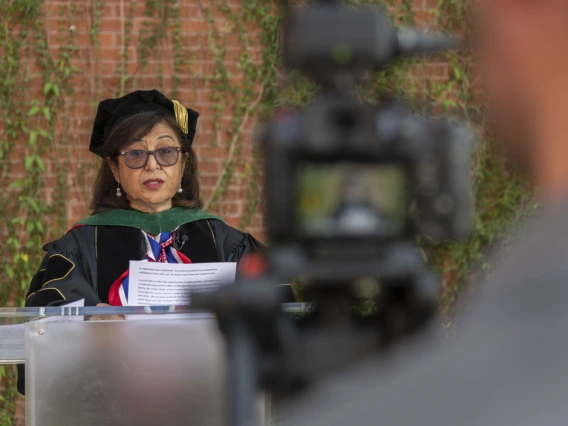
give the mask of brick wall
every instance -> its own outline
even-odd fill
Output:
[[[97,102],[118,95],[120,86],[120,70],[124,37],[128,23],[132,22],[132,31],[125,63],[129,79],[125,91],[157,88],[170,96],[173,86],[173,48],[171,28],[166,28],[167,37],[160,41],[146,68],[142,70],[137,50],[144,21],[153,19],[144,15],[144,3],[140,0],[105,0],[100,19],[100,27],[97,38],[100,48],[91,40],[90,33],[96,24],[92,0],[57,1],[45,0],[46,26],[51,54],[55,59],[67,35],[71,35],[77,50],[73,55],[73,63],[78,71],[71,82],[75,94],[66,98],[66,106],[58,122],[58,137],[55,149],[46,162],[46,198],[50,201],[57,181],[58,171],[64,168],[67,174],[66,184],[68,189],[66,212],[69,225],[88,214],[87,206],[90,198],[90,190],[98,163],[96,158],[87,149]],[[233,135],[223,130],[214,138],[212,115],[211,88],[206,85],[206,78],[212,77],[215,69],[213,56],[208,44],[208,34],[213,28],[208,24],[197,0],[180,0],[181,35],[186,59],[176,99],[201,113],[194,145],[200,161],[200,175],[204,199],[208,198],[216,183],[227,154],[227,146]],[[222,215],[232,226],[237,226],[244,211],[249,184],[240,166],[227,191],[213,212]],[[231,84],[238,86],[243,77],[237,68],[237,60],[241,48],[231,37],[229,22],[220,14],[214,14],[214,25],[229,42],[226,65],[233,74]],[[250,161],[255,117],[250,117],[238,143],[243,160]],[[423,26],[428,26],[432,19],[431,8],[435,7],[437,0],[414,0],[415,14]],[[42,83],[32,57],[28,59],[30,71],[37,73],[28,88],[30,96],[41,89]],[[447,65],[434,63],[428,66],[431,78],[447,78]],[[261,211],[256,212],[250,231],[262,238],[263,225]],[[15,179],[23,173],[20,149],[13,158]],[[253,34],[250,48],[255,58],[260,59],[261,47]],[[222,115],[222,129],[228,129],[231,120],[230,107]],[[229,0],[229,6],[237,12],[241,1]],[[134,13],[129,15],[132,4]]]

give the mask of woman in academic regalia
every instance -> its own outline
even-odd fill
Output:
[[[127,303],[129,263],[132,259],[174,263],[237,262],[246,255],[262,250],[262,245],[250,235],[226,225],[222,219],[200,210],[201,206],[196,157],[192,145],[199,113],[169,99],[157,90],[133,92],[121,98],[102,101],[99,105],[90,142],[90,151],[103,158],[94,186],[91,216],[77,223],[66,235],[44,247],[47,253],[31,283],[26,300],[26,306],[54,306],[85,298],[85,306],[105,304],[119,306]],[[294,300],[290,288],[282,300]]]
[[[130,260],[148,260],[173,263],[237,262],[245,255],[262,249],[262,245],[250,235],[239,231],[225,224],[220,218],[199,210],[201,206],[196,157],[192,145],[196,129],[198,113],[169,99],[157,90],[133,92],[119,99],[108,99],[99,104],[90,144],[90,151],[103,158],[94,186],[91,216],[79,222],[63,237],[45,246],[47,253],[30,286],[25,306],[43,306],[63,304],[84,298],[87,306],[103,303],[118,306],[125,304],[128,294],[128,270]]]

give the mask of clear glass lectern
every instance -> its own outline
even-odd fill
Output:
[[[213,314],[193,311],[182,307],[59,308],[0,308],[0,363],[25,363],[26,381],[26,426],[59,426],[186,425],[221,426],[226,424],[226,358],[225,343]],[[270,424],[270,405],[265,396],[259,396],[259,417],[264,424]],[[290,304],[285,309],[292,312],[309,310],[309,306],[302,304]],[[125,319],[108,319],[110,315],[122,315]]]

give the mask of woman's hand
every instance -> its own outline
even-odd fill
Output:
[[[90,316],[89,321],[93,321],[98,320],[98,321],[103,320],[123,320],[126,318],[122,315],[107,315],[109,316],[101,315],[95,315],[91,317]],[[97,307],[111,307],[111,305],[103,303],[100,303],[95,306]]]

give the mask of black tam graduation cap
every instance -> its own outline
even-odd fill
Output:
[[[120,119],[128,117],[139,113],[151,111],[160,111],[165,114],[175,118],[182,129],[187,135],[190,142],[193,142],[196,130],[196,125],[199,113],[180,104],[178,101],[169,99],[156,89],[145,91],[141,90],[133,92],[117,99],[108,99],[100,102],[98,108],[94,123],[89,150],[99,156],[104,158],[103,145],[110,132]]]

